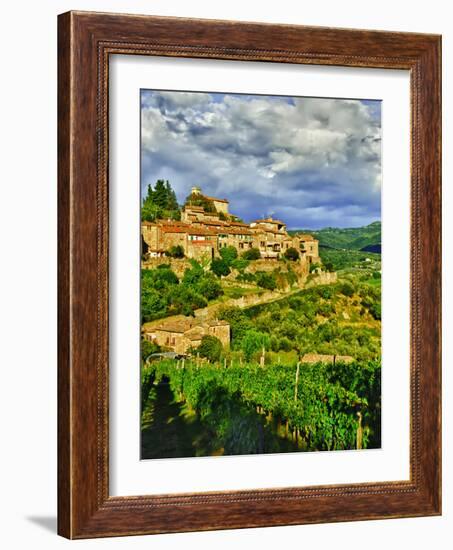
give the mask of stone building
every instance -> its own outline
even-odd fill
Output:
[[[165,349],[169,349],[180,355],[187,355],[189,348],[197,348],[201,343],[203,335],[211,335],[217,337],[221,342],[224,347],[229,346],[231,337],[230,332],[230,326],[228,322],[221,320],[202,321],[195,318],[182,318],[180,319],[168,319],[156,324],[149,328],[144,332],[144,337],[148,340],[154,342]]]
[[[213,197],[209,197],[202,194],[201,188],[197,186],[191,187],[191,195],[202,195],[207,199],[212,202],[215,208],[216,212],[221,213],[228,215],[228,210],[229,200],[225,199]]]
[[[290,248],[294,248],[299,251],[303,263],[320,263],[318,248],[318,241],[310,235],[289,235],[284,222],[270,217],[253,221],[249,224],[244,223],[235,216],[229,212],[229,202],[225,199],[203,196],[199,187],[193,187],[190,195],[199,195],[210,201],[215,207],[215,212],[208,212],[202,206],[186,205],[181,213],[181,221],[163,220],[157,220],[153,222],[142,221],[142,228],[143,250],[144,254],[151,258],[163,256],[168,249],[175,246],[181,246],[186,257],[198,259],[205,258],[213,258],[219,255],[222,248],[229,246],[235,247],[239,254],[253,247],[259,249],[262,258],[268,260],[277,260]]]

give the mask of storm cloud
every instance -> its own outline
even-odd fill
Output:
[[[348,227],[363,225],[380,219],[381,157],[380,101],[262,96],[141,90],[141,191],[158,179],[168,179],[182,204],[192,185],[200,185],[206,195],[229,199],[231,211],[246,221],[269,215],[284,219],[290,228],[319,228],[327,226]]]

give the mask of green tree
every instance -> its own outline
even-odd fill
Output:
[[[165,185],[166,199],[166,210],[174,211],[179,210],[179,206],[177,200],[176,195],[170,184],[168,180],[167,180]]]
[[[269,290],[275,290],[277,286],[275,275],[272,273],[261,272],[257,272],[256,275],[256,282],[259,287]]]
[[[253,328],[253,323],[245,314],[244,310],[234,306],[222,306],[218,312],[218,319],[227,321],[230,325],[231,329],[232,341],[234,344],[235,349],[239,349],[244,335],[247,331]]]
[[[238,255],[237,249],[233,246],[228,246],[220,249],[220,254],[222,258],[229,266],[231,265],[233,261],[237,259]]]
[[[253,330],[248,330],[244,335],[242,339],[241,346],[245,358],[247,362],[250,362],[252,358],[255,353],[263,348],[268,350],[270,347],[270,339],[268,335],[264,333]]]
[[[223,350],[222,342],[216,337],[211,335],[203,335],[200,346],[196,350],[201,356],[207,358],[211,362],[215,362],[219,361]]]
[[[211,263],[211,271],[217,275],[218,277],[225,276],[229,275],[231,271],[227,261],[225,259],[221,258],[214,258]]]
[[[196,289],[199,294],[203,296],[208,300],[213,300],[222,295],[223,294],[223,290],[220,283],[217,279],[213,273],[207,272],[200,278],[196,284]]]
[[[141,352],[142,360],[145,361],[151,354],[160,352],[161,349],[159,345],[154,342],[145,339],[141,339]]]
[[[166,209],[168,201],[168,188],[164,180],[159,179],[156,183],[154,189],[153,196],[153,200],[156,205],[162,209]],[[168,180],[167,183],[168,185]]]
[[[285,251],[284,256],[287,260],[294,261],[298,260],[300,256],[299,253],[296,248],[292,247],[290,247]]]
[[[260,259],[261,255],[261,254],[258,248],[253,247],[243,252],[242,257],[243,259],[248,260],[256,260]]]
[[[160,179],[156,181],[154,189],[152,185],[148,185],[147,189],[147,193],[142,202],[141,215],[142,220],[152,221],[163,218],[168,218],[176,220],[180,220],[180,211],[175,192],[172,188],[168,180],[166,181]]]
[[[191,259],[190,261],[191,267],[186,269],[184,273],[183,279],[183,283],[190,285],[196,284],[199,280],[203,277],[204,271],[201,265],[195,260]]]

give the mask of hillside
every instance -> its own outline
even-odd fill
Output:
[[[360,250],[366,252],[370,252],[381,253],[381,222],[377,221],[363,227],[353,228],[339,228],[329,227],[318,230],[304,230],[315,236],[320,241],[320,247],[337,249]],[[296,230],[291,233],[296,233]]]

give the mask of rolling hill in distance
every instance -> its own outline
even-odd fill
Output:
[[[355,250],[367,252],[381,253],[381,221],[376,221],[366,226],[354,228],[341,228],[327,227],[320,230],[311,230],[307,229],[301,230],[311,234],[319,240],[320,247],[325,248]],[[296,233],[299,231],[289,231],[289,233]]]

